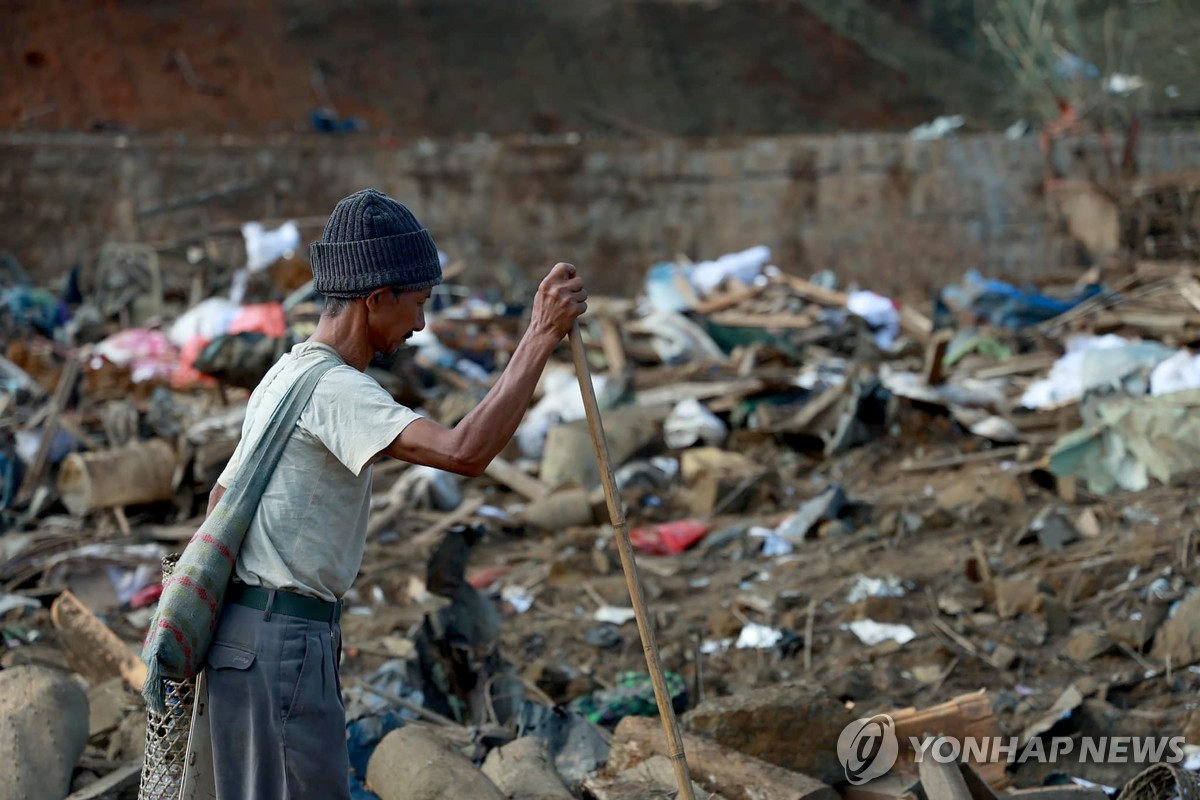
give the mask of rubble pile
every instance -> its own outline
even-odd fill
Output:
[[[653,264],[632,296],[592,298],[581,325],[614,467],[698,797],[986,799],[1011,794],[1148,797],[1186,789],[1200,749],[1200,632],[1195,495],[1200,459],[1200,268],[1191,263],[1123,262],[1020,286],[970,273],[932,298],[888,298],[823,272],[802,277],[774,264],[766,247],[704,261]],[[278,356],[312,332],[320,305],[290,259],[268,256],[271,231],[253,230],[255,265],[219,295],[170,286],[143,250],[106,253],[96,286],[32,287],[10,263],[0,278],[0,628],[0,708],[19,692],[24,715],[0,727],[0,755],[30,766],[28,780],[69,784],[81,796],[134,796],[146,739],[138,649],[161,589],[162,562],[196,531],[210,489],[237,442],[249,392]],[[571,357],[564,343],[510,447],[477,480],[401,463],[378,464],[367,554],[344,616],[343,686],[355,797],[642,798],[676,787],[607,512]],[[451,264],[412,346],[369,367],[395,398],[450,426],[476,405],[514,350],[526,319],[522,298],[487,297],[458,282]],[[952,765],[920,757],[912,742],[933,735],[1013,738],[1023,749],[1059,737],[1182,737],[1179,764],[1124,763],[970,758]],[[848,725],[886,713],[900,742],[894,770],[858,785],[838,745]],[[9,732],[35,714],[80,716],[86,695],[87,741],[65,720],[36,738]],[[47,713],[23,698],[58,679],[74,688],[46,695]]]

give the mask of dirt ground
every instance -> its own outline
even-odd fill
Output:
[[[694,700],[805,678],[826,686],[857,714],[933,706],[963,693],[986,690],[1003,734],[1016,736],[1042,717],[1070,686],[1082,686],[1101,717],[1084,725],[1094,735],[1180,735],[1188,726],[1200,677],[1195,670],[1166,670],[1125,644],[1098,656],[1072,651],[1071,642],[1092,628],[1111,629],[1149,609],[1139,591],[1159,577],[1195,575],[1194,482],[1151,492],[1063,501],[1031,460],[993,458],[985,448],[980,463],[921,472],[908,467],[961,453],[961,438],[937,415],[914,410],[904,422],[904,441],[881,441],[829,461],[815,462],[761,445],[757,453],[778,475],[783,488],[753,510],[712,519],[713,539],[756,525],[773,527],[788,513],[790,498],[804,499],[831,480],[839,481],[851,499],[869,506],[864,524],[853,530],[830,530],[785,556],[765,557],[745,535],[669,557],[640,555],[638,561],[665,668],[683,674]],[[614,682],[617,672],[646,670],[635,624],[622,625],[618,643],[598,648],[585,640],[600,605],[629,606],[628,589],[613,547],[596,548],[602,529],[578,528],[554,533],[490,533],[471,553],[469,574],[503,568],[495,585],[522,585],[537,598],[522,614],[505,605],[501,652],[518,665],[527,682],[558,703]],[[346,624],[347,673],[367,675],[389,657],[372,651],[372,640],[420,619],[403,600],[410,580],[424,575],[420,562],[356,586],[365,598],[377,585],[395,606],[369,620],[350,614]],[[1048,507],[1095,518],[1099,530],[1054,552],[1029,538],[1030,522]],[[702,642],[734,638],[750,622],[789,632],[782,646],[700,654]],[[917,634],[911,642],[864,646],[845,626],[857,618],[910,625]],[[906,594],[848,602],[855,579],[860,576],[898,579]],[[1135,766],[1080,765],[1078,776],[1117,787],[1137,773]],[[978,500],[952,510],[941,499],[965,484],[980,488]],[[1039,785],[1048,767],[1029,763],[1015,772],[1015,785]],[[628,504],[630,527],[656,521]]]

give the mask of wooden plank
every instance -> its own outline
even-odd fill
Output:
[[[1090,298],[1057,316],[1038,325],[1036,330],[1042,333],[1048,333],[1055,330],[1072,321],[1088,315],[1097,309],[1113,301],[1117,294],[1129,288],[1142,279],[1141,275],[1135,272],[1127,276],[1115,284],[1109,291],[1103,292]]]
[[[838,788],[843,800],[918,800],[920,785],[917,776],[893,770],[883,776],[857,786],[848,784]]]
[[[401,548],[405,555],[383,560],[369,566],[364,565],[362,575],[375,575],[399,567],[415,565],[424,554],[423,551],[431,546],[447,530],[457,524],[465,522],[484,504],[484,498],[479,497],[464,500],[459,507],[408,540]]]
[[[484,499],[480,497],[464,500],[456,510],[445,516],[440,520],[414,536],[410,543],[415,546],[421,546],[430,544],[446,531],[455,525],[467,521],[484,503]]]
[[[179,543],[185,543],[189,541],[203,522],[204,516],[198,516],[181,523],[170,525],[151,525],[141,526],[139,531],[160,542]]]
[[[991,699],[981,691],[956,697],[944,703],[924,709],[906,708],[891,712],[895,727],[895,733],[899,742],[906,743],[913,737],[919,738],[930,735],[946,735],[961,740],[972,736],[976,737],[1001,736],[1001,731],[991,706]],[[1005,763],[973,764],[984,780],[994,789],[1003,789],[1011,782],[1005,771]],[[909,758],[915,755],[902,744],[904,758]]]
[[[1021,374],[1040,372],[1047,370],[1057,361],[1058,357],[1055,353],[1041,352],[1018,356],[1015,356],[998,365],[979,369],[973,373],[973,377],[980,380],[987,380]]]
[[[900,328],[905,335],[922,344],[928,343],[933,333],[933,324],[931,319],[924,314],[909,306],[901,306],[900,311]]]
[[[797,434],[812,433],[811,427],[818,418],[834,407],[839,400],[846,395],[851,387],[851,380],[847,379],[840,384],[830,387],[816,397],[810,400],[797,411],[789,417],[768,423],[766,429],[773,433],[793,433]]]
[[[944,367],[945,355],[949,345],[954,336],[954,330],[942,330],[930,337],[926,348],[924,370],[924,378],[926,383],[931,386],[939,385],[945,381],[946,375]]]
[[[143,757],[119,767],[88,786],[69,795],[65,800],[106,800],[117,797],[120,792],[134,785],[139,782],[143,765]]]
[[[736,800],[834,800],[839,796],[829,786],[811,777],[794,772],[723,746],[706,737],[693,734],[683,734],[683,743],[689,765],[696,781],[708,791]],[[617,725],[609,763],[612,771],[619,773],[632,768],[653,755],[669,756],[669,748],[662,724],[656,719],[640,717],[626,717]]]
[[[720,312],[709,316],[712,323],[729,327],[755,328],[767,330],[773,329],[788,330],[806,330],[819,324],[806,314],[773,314],[769,315],[737,312]]]
[[[377,688],[362,680],[351,679],[352,683],[363,690],[376,696],[399,708],[410,712],[436,725],[454,730],[465,735],[470,735],[470,730],[455,721],[436,712],[400,697],[393,693]]]
[[[107,445],[84,430],[78,421],[74,419],[72,415],[62,415],[59,419],[59,425],[65,430],[86,450],[101,450],[106,449]]]
[[[131,535],[131,527],[124,510],[124,506],[114,506],[111,510],[116,521],[118,528],[122,534],[127,537]]]
[[[919,762],[918,768],[923,790],[929,800],[973,800],[956,762],[943,763],[928,755]]]
[[[43,429],[42,437],[34,461],[24,479],[19,496],[19,503],[28,500],[40,480],[48,458],[52,443],[58,428],[58,420],[65,408],[78,377],[80,363],[73,356],[64,367],[51,402],[49,414]]]
[[[609,375],[614,377],[624,375],[628,368],[628,361],[620,331],[615,320],[610,317],[600,317],[599,322],[601,333],[601,341],[608,368]]]
[[[701,314],[709,314],[728,309],[741,303],[756,298],[763,290],[764,286],[751,286],[710,298],[698,304],[693,310]]]
[[[485,474],[529,500],[537,500],[549,494],[552,488],[534,477],[528,474],[510,462],[500,457],[495,457],[485,470]]]
[[[805,279],[795,276],[784,274],[782,278],[791,290],[805,299],[824,306],[844,308],[847,304],[849,296],[845,293],[822,288]]]
[[[999,447],[989,450],[932,460],[917,462],[903,462],[899,468],[904,472],[913,472],[932,471],[974,463],[985,462],[1010,457],[1022,459],[1028,451],[1024,446]]]
[[[740,396],[760,391],[767,387],[764,382],[755,378],[737,380],[705,382],[689,382],[647,390],[637,391],[635,399],[635,405],[647,407],[663,405],[673,405],[684,399],[706,400],[710,398]]]
[[[118,674],[136,691],[140,693],[147,676],[147,667],[140,657],[70,591],[64,591],[51,605],[51,619],[70,660],[79,659],[90,665],[99,665],[99,669],[109,675]],[[77,670],[83,672],[79,664],[72,663]]]
[[[1179,287],[1179,293],[1182,298],[1198,312],[1200,312],[1200,281],[1193,279],[1181,281]]]
[[[1154,310],[1142,310],[1127,308],[1097,313],[1093,319],[1093,326],[1098,330],[1128,327],[1164,334],[1182,331],[1187,325],[1200,323],[1200,317],[1183,313],[1172,313]]]

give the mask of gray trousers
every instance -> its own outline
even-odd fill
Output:
[[[340,625],[257,610],[227,602],[208,654],[205,673],[208,687],[214,769],[218,800],[349,800],[349,768],[344,709],[341,698],[338,666],[341,647]]]

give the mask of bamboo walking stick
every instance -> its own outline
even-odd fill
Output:
[[[579,328],[576,322],[569,333],[569,341],[608,508],[654,691],[679,789],[679,800],[695,800],[681,736],[661,668],[658,649],[646,612],[644,594],[609,458],[607,443],[593,387]]]

